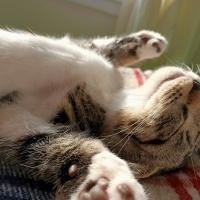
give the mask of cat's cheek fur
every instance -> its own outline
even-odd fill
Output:
[[[138,200],[146,200],[147,198],[145,193],[142,187],[134,177],[125,161],[122,160],[113,154],[107,151],[104,151],[98,154],[97,154],[92,157],[92,162],[88,170],[89,172],[87,176],[85,181],[80,185],[75,193],[71,196],[70,200],[80,200],[91,199],[89,198],[96,199],[92,195],[97,195],[97,199],[104,199],[103,197],[108,196],[108,200],[127,200],[131,199]],[[107,185],[101,198],[100,194],[94,194],[94,190],[93,187],[95,187],[97,183],[101,178],[107,180]],[[58,194],[55,200],[60,200],[64,199],[64,196]],[[88,190],[88,186],[92,183],[92,185]],[[124,191],[120,188],[125,188],[126,191]],[[99,191],[98,187],[96,192],[100,192]],[[84,195],[84,198],[81,197]]]

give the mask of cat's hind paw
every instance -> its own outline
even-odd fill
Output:
[[[89,169],[89,174],[84,182],[79,187],[76,193],[72,196],[71,200],[148,200],[141,185],[139,184],[130,171],[127,164],[122,160],[113,154],[109,152],[103,152],[93,156],[92,163]]]

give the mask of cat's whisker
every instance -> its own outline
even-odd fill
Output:
[[[195,65],[197,66],[196,74],[198,75],[200,72],[200,65],[199,64]]]
[[[192,67],[190,67],[183,62],[179,64],[181,65],[180,66],[184,69],[188,71],[193,72],[195,67],[194,66],[192,63]]]
[[[128,128],[123,126],[123,130],[122,128],[119,132],[115,133],[115,135],[125,132],[127,129],[128,131]],[[127,136],[126,134],[125,137],[124,137],[117,143],[112,147],[114,147],[121,143]],[[125,130],[125,131],[124,132],[124,130]]]
[[[122,150],[129,140],[131,138],[131,135],[128,135],[123,138],[126,139],[126,140],[122,146],[119,151],[119,150],[117,155],[119,155]],[[127,139],[126,138],[127,138]]]
[[[57,191],[58,194],[62,191],[65,185],[64,185],[60,187],[59,188]],[[54,187],[55,190],[57,183],[59,186],[59,181],[54,182],[56,183]]]
[[[113,134],[107,135],[103,137],[99,137],[102,139],[100,140],[105,140],[112,137],[117,135],[121,133],[123,131],[118,131],[120,132],[114,132]]]
[[[122,147],[120,151],[121,151],[123,147],[135,132],[144,124],[148,121],[148,118],[153,118],[156,113],[157,115],[157,108],[160,106],[155,106],[157,107],[151,110],[153,111],[148,112],[150,113],[150,115],[146,115],[141,122],[139,119],[138,121],[132,124],[127,127],[122,127],[126,129],[126,130],[130,130],[132,126],[134,126],[136,124],[138,125],[132,129],[130,133],[128,133],[128,136],[123,137],[122,141],[121,139],[120,142],[115,145],[115,146],[122,142],[123,140],[127,138],[127,140]],[[121,134],[119,133],[124,132],[124,130],[123,128],[122,130],[114,134]],[[164,104],[164,102],[161,106],[161,108]]]
[[[154,116],[158,113],[157,111],[158,107],[159,109],[161,109],[165,103],[161,104],[163,105],[160,105],[161,108],[159,108],[159,106],[158,104],[154,109],[151,109],[153,110],[149,112],[150,114],[144,117],[145,118],[141,121],[142,122],[137,125],[139,126],[137,126],[132,130],[130,134],[132,135],[147,121],[149,120],[147,119],[152,119],[150,120],[154,119],[155,120]],[[170,104],[168,108],[164,108],[167,109],[170,107]],[[159,115],[156,115],[156,119],[158,116]]]
[[[122,138],[124,139],[120,140],[120,144],[123,140],[127,139],[126,140],[118,152],[118,156],[122,150],[127,143],[135,132],[147,121],[145,119],[139,123],[136,127],[137,128],[135,128],[128,134],[124,137]],[[132,124],[131,126],[128,128],[131,128]]]
[[[174,67],[175,66],[179,65],[179,63],[172,60],[165,54],[163,54],[163,58],[164,56],[169,62],[171,66],[171,63]]]
[[[165,57],[170,63],[171,64],[174,66],[178,67],[176,68],[181,68],[186,70],[189,71],[193,72],[194,70],[194,65],[191,66],[193,67],[189,67],[188,64],[187,66],[185,62],[178,62],[171,60],[168,56],[164,54],[163,57]]]
[[[118,135],[121,133],[126,132],[129,130],[130,130],[130,128],[136,124],[138,124],[137,120],[136,122],[128,126],[119,127],[112,130],[114,130],[114,133],[110,135],[103,137],[102,140],[108,139],[110,137]],[[122,138],[122,140],[114,146],[112,147],[114,147],[123,141],[125,138]],[[118,130],[120,131],[117,131]]]
[[[113,136],[119,135],[120,133],[124,132],[124,129],[126,129],[127,131],[128,127],[127,126],[123,126],[123,129],[120,128],[122,127],[120,127],[114,130],[121,129],[117,132],[114,131],[114,133],[110,135],[103,137],[102,140],[105,141],[107,139],[112,137]],[[122,140],[118,142],[118,143],[111,147],[113,147],[113,148],[119,144],[120,144],[123,139],[124,141],[124,138],[122,138]]]
[[[137,125],[139,126],[137,126],[128,134],[121,140],[120,139],[120,144],[125,138],[126,140],[118,152],[118,156],[122,150],[130,139],[135,132],[140,128],[141,128],[142,125],[146,122],[147,118],[143,118],[145,119],[139,124]],[[151,112],[151,116],[149,115],[148,117],[153,117],[155,113],[157,113],[156,109],[155,108],[151,110],[155,111],[153,113],[153,115],[151,111],[150,114]],[[163,106],[164,102],[163,104],[160,106]],[[170,105],[169,106],[170,108]]]
[[[111,147],[113,148],[117,146],[125,140],[128,136],[127,134],[126,136],[125,136],[117,143],[113,146]],[[118,154],[119,156],[119,153]]]
[[[158,108],[160,109],[164,106],[163,105],[165,105],[165,102],[161,105],[158,105],[148,113],[150,113],[150,115],[146,115],[140,123],[138,123],[138,125],[132,129],[132,131],[128,134],[129,136],[127,139],[127,140],[123,146],[125,146],[125,145],[134,133],[140,128],[141,128],[142,125],[147,121],[148,121],[148,118],[155,119],[155,117],[153,117],[157,114],[157,110]],[[164,109],[168,109],[170,106],[170,105],[166,108]],[[119,150],[121,151],[123,147]],[[132,124],[130,127],[131,129]],[[161,108],[159,108],[160,106]],[[156,117],[158,117],[157,115]]]
[[[133,133],[135,133],[146,121],[144,117],[144,120],[137,125],[136,128],[135,128],[120,141],[121,143],[122,141],[122,140],[126,139],[126,140],[118,152],[118,156],[122,150],[130,139],[132,137]]]
[[[35,169],[43,165],[31,166],[23,164],[21,164],[19,165],[27,168]],[[28,152],[27,151],[27,153],[28,153]]]

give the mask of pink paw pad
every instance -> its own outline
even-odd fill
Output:
[[[69,177],[73,178],[77,176],[78,172],[78,164],[76,163],[74,163],[69,167],[68,172]]]
[[[89,182],[86,186],[84,190],[79,196],[79,200],[107,200],[109,199],[107,194],[107,190],[109,183],[109,181],[105,178],[101,178],[96,182]],[[135,200],[134,194],[131,190],[127,184],[121,184],[118,186],[118,190],[121,196],[121,199],[124,200]]]
[[[106,189],[107,191],[108,184],[108,180],[104,178],[100,178],[97,182],[89,182],[86,187],[84,191],[79,195],[79,200],[106,200],[108,199]]]
[[[120,184],[118,187],[119,192],[121,193],[122,199],[127,200],[135,200],[133,192],[131,190],[127,184]]]

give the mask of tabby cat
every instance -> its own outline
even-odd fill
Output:
[[[200,78],[189,70],[173,67],[165,67],[157,70],[147,82],[139,88],[134,90],[123,90],[123,80],[117,68],[118,66],[127,65],[146,59],[161,56],[167,45],[166,39],[158,33],[147,31],[142,31],[122,37],[102,38],[87,40],[76,40],[66,36],[59,39],[41,36],[21,31],[5,30],[0,30],[0,152],[10,163],[21,165],[33,178],[52,183],[56,189],[56,199],[79,200],[146,200],[147,196],[135,177],[142,178],[178,168],[184,164],[190,154],[196,150],[199,144],[200,132],[200,95],[199,88]]]

